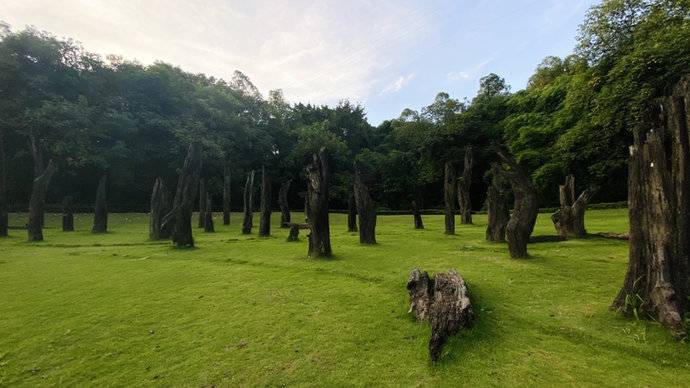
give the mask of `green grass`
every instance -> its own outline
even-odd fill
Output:
[[[185,385],[423,385],[586,385],[681,386],[690,381],[690,353],[687,344],[676,342],[655,322],[627,320],[608,310],[625,274],[627,243],[603,238],[530,245],[531,260],[510,260],[506,246],[484,242],[485,215],[478,215],[474,226],[459,225],[457,236],[444,236],[442,216],[425,216],[426,231],[413,230],[411,216],[380,216],[377,231],[378,246],[359,246],[357,234],[346,233],[345,215],[332,215],[333,260],[306,259],[306,242],[286,243],[287,231],[274,226],[272,239],[240,235],[240,216],[233,214],[232,225],[224,228],[216,218],[217,233],[196,232],[197,249],[176,251],[169,243],[147,242],[147,216],[140,214],[113,214],[108,235],[90,235],[90,215],[77,216],[78,233],[59,232],[57,216],[47,216],[46,242],[28,244],[24,231],[12,230],[12,237],[0,241],[0,385]],[[416,266],[433,273],[455,267],[468,281],[477,316],[476,325],[452,339],[438,363],[429,363],[427,347],[429,325],[414,322],[409,315],[405,285],[409,271]],[[627,228],[626,210],[601,210],[587,212],[589,231],[625,232]],[[534,235],[554,235],[548,215],[541,214]],[[11,225],[23,222],[12,215]]]

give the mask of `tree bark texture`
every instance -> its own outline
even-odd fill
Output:
[[[229,166],[226,166],[224,171],[223,188],[223,225],[230,225],[231,209],[231,175]]]
[[[358,232],[357,217],[357,206],[354,191],[354,186],[352,191],[348,200],[348,216],[347,220],[348,226],[348,232]]]
[[[502,163],[502,172],[512,188],[514,200],[513,212],[506,227],[506,237],[508,244],[510,254],[512,258],[524,258],[528,257],[527,246],[530,236],[533,231],[538,212],[538,203],[536,190],[530,178],[523,168],[516,163],[511,156],[502,151],[498,151],[498,156]]]
[[[470,194],[472,180],[473,154],[472,147],[468,146],[466,149],[464,159],[464,167],[462,177],[458,181],[458,193],[459,212],[462,224],[472,224],[472,206]]]
[[[192,143],[190,146],[182,168],[179,175],[172,210],[164,219],[163,224],[163,228],[168,227],[168,223],[172,223],[172,228],[171,239],[177,248],[190,248],[194,246],[191,221],[202,162],[201,155],[201,147],[199,143]]]
[[[418,206],[416,201],[412,201],[412,210],[415,229],[424,229],[423,220],[421,214],[421,212]]]
[[[94,221],[92,231],[92,233],[107,233],[108,217],[107,202],[106,193],[107,193],[106,189],[107,179],[106,175],[104,175],[100,178],[96,194],[94,217]]]
[[[486,233],[486,240],[493,242],[505,242],[506,228],[510,217],[507,200],[507,190],[506,183],[503,181],[500,169],[497,163],[492,163],[491,169],[492,171],[492,181],[488,188],[486,201],[487,207],[487,213],[488,223]]]
[[[161,178],[156,178],[154,182],[150,205],[149,239],[154,240],[158,240],[170,238],[169,226],[166,228],[163,227],[163,221],[165,216],[170,212],[171,208],[169,194]]]
[[[205,181],[202,177],[199,181],[198,205],[198,228],[205,228],[205,222],[204,218],[207,212],[207,192],[205,184]]]
[[[243,203],[244,216],[242,230],[242,234],[250,234],[253,226],[253,195],[254,177],[255,173],[253,169],[248,175],[244,188]]]
[[[454,167],[452,163],[448,161],[445,163],[444,186],[445,218],[445,233],[451,235],[455,234],[455,210],[454,206],[456,194],[456,176]]]
[[[211,196],[207,191],[206,195],[205,208],[204,219],[203,217],[204,223],[204,232],[211,233],[215,232],[213,219],[212,202]]]
[[[559,186],[560,209],[553,214],[551,218],[559,235],[568,238],[582,238],[586,236],[585,224],[584,220],[586,207],[590,196],[589,191],[585,190],[575,199],[575,180],[572,175],[568,175],[565,180],[565,184]]]
[[[63,198],[62,207],[62,232],[69,232],[74,231],[74,226],[73,203],[73,199],[70,195]]]
[[[354,194],[359,218],[359,238],[361,244],[376,244],[376,238],[375,233],[377,213],[376,212],[376,207],[370,195],[368,186],[363,182],[363,178],[359,171],[355,172]]]
[[[309,236],[309,246],[308,255],[313,258],[324,257],[330,257],[332,253],[330,238],[329,211],[329,193],[330,175],[326,151],[325,147],[320,149],[319,154],[314,154],[312,163],[307,168],[307,180],[308,188],[307,193],[308,221],[310,225],[311,232]]]
[[[289,191],[292,180],[289,179],[283,183],[280,188],[278,197],[279,205],[281,212],[281,228],[288,228],[291,221],[291,215],[289,207],[288,198]]]
[[[272,211],[271,206],[271,183],[270,178],[266,172],[265,167],[262,167],[262,174],[261,191],[260,206],[261,214],[259,232],[259,236],[264,237],[270,237],[271,223],[271,215]]]
[[[45,201],[49,185],[53,175],[57,170],[57,166],[51,158],[48,165],[33,181],[32,192],[29,205],[28,238],[29,241],[43,241],[43,235],[42,231],[44,222],[43,223],[44,215]]]

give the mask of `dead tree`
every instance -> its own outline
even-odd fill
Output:
[[[2,127],[0,127],[0,237],[4,237],[8,236],[8,207],[7,184],[7,176],[6,157],[4,145],[4,131]]]
[[[162,179],[157,177],[154,183],[150,204],[151,208],[150,214],[149,233],[149,238],[152,240],[170,239],[170,225],[163,226],[163,222],[164,218],[171,210],[170,195]]]
[[[207,212],[207,192],[205,184],[205,181],[202,177],[199,181],[198,205],[199,209],[198,216],[198,228],[205,228],[205,222],[204,218]]]
[[[357,208],[355,196],[354,191],[354,187],[353,190],[350,194],[348,201],[348,216],[347,220],[348,228],[348,232],[358,232],[357,219]]]
[[[472,224],[472,206],[470,194],[471,183],[472,181],[473,155],[472,147],[468,146],[466,149],[464,159],[464,167],[462,177],[458,181],[458,197],[459,211],[461,218],[461,224]]]
[[[502,151],[498,151],[498,156],[502,163],[502,172],[509,183],[513,192],[514,198],[513,212],[506,227],[506,237],[508,244],[510,254],[512,258],[524,258],[528,257],[527,246],[530,236],[533,231],[538,212],[538,203],[536,190],[530,178],[523,168],[516,163],[511,156]]]
[[[412,201],[411,206],[412,204],[412,208],[414,223],[415,229],[424,229],[424,227],[420,209],[419,208],[416,201]]]
[[[211,233],[215,232],[213,218],[212,201],[210,193],[206,193],[205,209],[204,218],[204,232]]]
[[[190,146],[182,168],[179,175],[174,199],[172,209],[164,219],[162,226],[164,228],[171,226],[171,239],[177,248],[190,248],[194,246],[194,242],[192,232],[191,220],[193,211],[193,205],[198,184],[202,161],[201,156],[201,147],[199,143],[192,143]]]
[[[262,175],[261,190],[260,207],[261,213],[259,231],[259,236],[264,237],[270,237],[271,221],[271,183],[270,178],[266,172],[265,167],[262,166]]]
[[[281,212],[281,223],[280,221],[281,228],[288,228],[291,221],[291,217],[288,200],[288,196],[290,187],[292,181],[293,180],[289,179],[283,183],[280,188],[278,197],[279,205]]]
[[[410,312],[414,312],[418,320],[428,320],[431,326],[431,336],[428,347],[431,359],[435,362],[440,355],[443,347],[450,337],[455,334],[461,329],[471,326],[474,318],[474,314],[467,286],[464,280],[456,271],[451,269],[446,273],[438,273],[434,278],[430,278],[427,273],[415,268],[410,275],[407,285],[411,303]]]
[[[455,170],[453,164],[449,161],[445,163],[444,187],[445,217],[445,233],[451,235],[455,234],[455,210],[454,206],[456,194],[456,179]]]
[[[73,198],[70,196],[65,196],[62,203],[62,232],[69,232],[74,231],[74,226],[73,203]]]
[[[688,260],[690,252],[690,146],[687,142],[690,138],[690,76],[685,76],[674,88],[671,95],[649,108],[648,115],[634,131],[634,145],[630,147],[628,182],[629,226],[629,263],[624,283],[612,306],[628,315],[649,316],[665,326],[675,338],[681,338],[687,335],[683,317],[690,309],[690,266]]]
[[[575,200],[575,180],[572,175],[568,175],[565,180],[565,184],[559,186],[560,209],[555,212],[551,218],[559,235],[568,238],[582,238],[586,236],[586,233],[584,220],[587,203],[590,197],[590,192],[587,190],[583,191]]]
[[[52,159],[48,162],[48,166],[37,175],[33,181],[32,192],[29,205],[28,238],[29,241],[43,241],[43,235],[42,231],[44,223],[44,215],[45,201],[50,181],[57,170],[57,166]]]
[[[313,155],[313,161],[307,168],[307,181],[308,185],[307,196],[307,208],[308,220],[311,231],[309,235],[309,246],[308,255],[313,258],[324,257],[330,257],[332,253],[330,238],[329,213],[329,193],[330,175],[325,147],[322,147],[318,153]]]
[[[376,212],[376,207],[369,193],[369,189],[363,181],[363,177],[359,170],[355,172],[354,194],[357,207],[357,211],[359,218],[359,239],[361,244],[376,244],[376,238],[375,233],[377,213]]]
[[[231,176],[230,167],[226,166],[224,170],[223,189],[223,225],[230,225],[231,209]]]
[[[510,217],[506,194],[506,183],[503,181],[500,169],[497,163],[492,163],[491,169],[492,173],[492,181],[488,188],[486,202],[488,223],[486,233],[486,240],[493,242],[506,242],[505,238],[506,228]]]
[[[254,175],[254,169],[248,175],[246,183],[244,188],[243,201],[243,205],[244,215],[242,231],[243,234],[250,234],[253,226],[253,197]]]
[[[108,215],[106,196],[106,186],[107,178],[105,174],[100,178],[96,194],[94,217],[94,221],[92,229],[92,233],[107,233]]]

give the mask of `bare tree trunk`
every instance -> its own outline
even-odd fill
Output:
[[[468,146],[465,153],[463,175],[458,181],[458,195],[459,211],[461,218],[461,224],[472,224],[472,204],[471,202],[470,191],[472,180],[473,156],[472,147]]]
[[[207,196],[207,191],[205,185],[205,181],[202,177],[199,181],[199,185],[198,204],[199,208],[198,217],[198,228],[205,228],[205,222],[204,218],[206,214],[207,210],[207,202],[206,204]]]
[[[164,227],[163,222],[165,217],[171,210],[170,195],[162,179],[157,177],[154,183],[150,204],[151,206],[149,232],[149,238],[152,240],[170,239],[171,229],[169,224]]]
[[[244,188],[243,203],[244,217],[243,221],[242,234],[250,234],[253,226],[253,210],[254,173],[253,169],[248,175],[246,183]]]
[[[583,238],[586,234],[584,219],[587,203],[590,195],[587,190],[583,191],[577,199],[575,199],[575,180],[572,175],[568,175],[565,181],[565,185],[559,185],[560,209],[553,214],[551,218],[557,231],[560,236],[566,237]]]
[[[307,203],[308,207],[307,211],[311,232],[309,235],[309,256],[313,258],[324,257],[330,257],[332,253],[330,238],[329,213],[329,193],[330,175],[325,147],[322,147],[318,154],[314,154],[312,164],[307,167],[307,180],[308,184],[307,197]]]
[[[354,188],[350,195],[348,199],[348,216],[347,220],[348,226],[348,232],[358,232],[357,217],[357,206],[354,192]]]
[[[513,212],[507,225],[506,230],[506,236],[510,254],[512,258],[528,258],[527,245],[536,221],[538,210],[538,204],[536,190],[530,178],[524,170],[508,155],[502,151],[498,151],[498,157],[502,162],[503,172],[510,183],[514,196],[514,201]]]
[[[0,237],[8,237],[8,207],[7,184],[7,174],[6,157],[4,145],[4,129],[0,126]]]
[[[73,204],[73,199],[70,195],[63,198],[62,209],[62,232],[69,232],[74,231],[74,227]]]
[[[415,229],[424,229],[424,227],[422,218],[421,213],[416,201],[412,201],[412,208],[414,223]]]
[[[455,210],[454,206],[456,193],[456,181],[455,170],[451,162],[445,162],[444,189],[445,213],[445,233],[451,235],[455,234]]]
[[[204,229],[206,233],[211,233],[215,232],[213,218],[212,200],[210,194],[206,193],[205,209],[206,211],[204,214]]]
[[[506,228],[510,217],[505,190],[505,184],[502,179],[500,168],[497,163],[492,163],[491,169],[492,171],[492,181],[487,191],[487,209],[488,223],[486,233],[486,240],[493,242],[506,242],[505,238]]]
[[[231,174],[229,166],[226,166],[224,171],[223,190],[223,225],[230,225],[231,209]]]
[[[361,175],[359,171],[355,171],[354,193],[359,219],[359,239],[361,244],[376,244],[375,230],[376,224],[376,208],[370,196],[368,187],[364,183]]]
[[[94,218],[94,222],[92,230],[92,233],[107,233],[108,215],[106,197],[106,186],[107,178],[104,174],[99,181],[96,196]]]
[[[291,221],[291,217],[288,200],[288,196],[290,187],[292,181],[293,180],[289,179],[283,183],[280,188],[279,193],[278,199],[281,212],[281,228],[288,228]]]
[[[57,170],[57,166],[51,159],[44,171],[37,175],[33,182],[32,192],[29,207],[28,238],[29,241],[43,241],[43,232],[42,234],[43,225],[45,201],[50,181]]]
[[[33,164],[34,172],[34,179],[40,175],[45,171],[45,168],[43,156],[43,141],[37,139],[33,133],[29,135],[30,146],[32,153]],[[42,228],[44,224],[44,212],[41,212],[39,221]]]
[[[690,76],[685,76],[674,89],[672,95],[662,100],[661,105],[650,108],[649,116],[634,132],[634,145],[630,147],[628,193],[630,226],[629,241],[629,262],[624,284],[612,306],[628,315],[648,316],[658,321],[669,330],[674,337],[683,338],[687,334],[683,319],[690,306],[688,255],[690,251],[690,152],[689,144],[690,110]]]
[[[191,220],[193,211],[193,204],[198,184],[202,161],[201,156],[201,147],[199,143],[192,143],[190,146],[178,179],[172,210],[164,219],[162,226],[165,228],[172,222],[172,228],[171,239],[177,248],[189,248],[194,246],[194,242],[192,232]]]
[[[270,179],[264,167],[262,166],[261,198],[260,199],[261,214],[259,232],[259,236],[264,237],[270,237],[271,221],[271,184]]]

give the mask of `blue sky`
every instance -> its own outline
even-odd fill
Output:
[[[587,9],[598,1],[578,0],[379,1],[363,0],[335,1],[291,0],[287,1],[170,0],[3,0],[0,4],[0,18],[16,30],[31,25],[81,42],[87,50],[104,55],[115,54],[145,63],[161,60],[178,65],[186,70],[228,79],[236,68],[246,73],[265,95],[271,89],[281,88],[290,102],[334,103],[343,98],[364,104],[372,125],[397,116],[406,107],[417,109],[429,104],[440,90],[456,98],[473,97],[481,76],[493,72],[505,77],[514,90],[522,89],[538,63],[547,55],[565,56],[572,52],[578,27]]]

